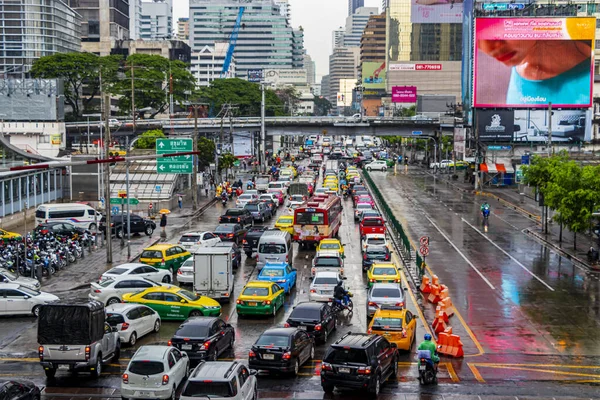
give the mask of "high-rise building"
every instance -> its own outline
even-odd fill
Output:
[[[21,77],[30,70],[33,62],[41,57],[59,53],[77,52],[81,51],[81,28],[82,20],[81,16],[62,0],[49,1],[43,0],[13,1],[0,1],[0,40],[2,47],[0,54],[0,73],[5,77]]]
[[[177,39],[182,40],[189,40],[189,18],[179,18],[177,24]]]
[[[345,30],[342,26],[332,32],[332,48],[341,47],[343,46],[343,42],[344,38]]]
[[[141,29],[141,38],[145,40],[154,40],[169,39],[172,37],[173,27],[172,17],[173,13],[172,0],[154,0],[152,1],[144,1],[142,4]]]
[[[191,71],[195,78],[199,86],[209,86],[212,81],[221,78],[222,71],[227,51],[229,44],[224,42],[214,43],[214,46],[206,46],[198,52],[192,53],[192,60]],[[226,78],[235,77],[235,59],[233,59],[230,64],[228,70],[224,76]]]
[[[190,0],[190,44],[193,52],[199,52],[206,46],[214,46],[214,42],[228,42],[236,21],[241,6],[245,7],[234,54],[236,59],[236,77],[243,78],[247,77],[248,70],[273,68],[282,69],[289,69],[293,67],[294,41],[294,33],[287,20],[273,4],[272,0],[221,0],[217,2],[213,0]]]
[[[343,47],[359,47],[362,34],[370,16],[378,14],[378,9],[375,7],[359,7],[354,13],[346,18],[345,32],[343,38]]]
[[[385,11],[386,9],[389,5],[389,0],[382,0],[382,11]]]
[[[358,8],[363,7],[364,7],[364,0],[348,0],[348,16],[349,16],[355,13]]]
[[[379,15],[372,15],[369,19],[362,35],[360,43],[360,58],[361,64],[364,62],[381,62],[385,61],[386,31],[386,15],[385,12]]]
[[[288,19],[288,21],[291,21],[291,5],[289,4],[289,0],[273,0],[274,4],[279,7],[280,11],[280,14]]]
[[[328,75],[324,75],[321,79],[321,96],[328,100],[330,100],[330,76]],[[336,94],[334,94],[335,98]]]
[[[307,71],[307,83],[310,85],[314,85],[316,82],[316,66],[310,55],[308,55],[305,50],[304,56],[303,54],[304,63],[304,67]]]
[[[328,100],[334,104],[336,100],[337,92],[339,92],[341,79],[357,79],[357,68],[359,64],[360,56],[360,49],[357,47],[350,48],[346,47],[340,47],[334,49],[332,54],[329,57],[329,87]]]
[[[129,40],[129,0],[69,0],[69,5],[82,16],[81,33],[81,45],[82,51],[93,53],[103,56],[111,54],[111,50],[114,46],[116,41]]]
[[[141,26],[142,4],[142,0],[129,0],[129,22],[130,40],[136,40],[141,38]]]
[[[293,56],[292,67],[300,69],[304,67],[304,32],[302,26],[298,29],[293,29],[293,46],[292,50],[293,52]]]

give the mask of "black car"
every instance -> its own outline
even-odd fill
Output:
[[[249,226],[253,225],[254,220],[252,214],[247,210],[243,208],[230,208],[224,213],[226,214],[221,215],[219,219],[219,223],[238,223],[243,226]]]
[[[276,328],[266,330],[259,338],[252,347],[249,353],[249,369],[264,370],[275,372],[286,372],[295,375],[299,372],[301,365],[314,358],[314,338],[301,328]]]
[[[220,237],[222,241],[226,241],[233,242],[239,245],[242,241],[247,231],[246,229],[239,224],[227,223],[227,224],[219,224],[213,232],[216,236]]]
[[[183,322],[179,327],[169,342],[169,345],[173,346],[187,353],[190,361],[200,361],[205,360],[216,361],[219,356],[228,351],[233,350],[235,338],[235,330],[230,324],[226,324],[222,319],[215,317],[192,317]]]
[[[388,378],[397,379],[399,358],[397,346],[381,336],[361,333],[348,333],[331,345],[327,351],[321,365],[321,384],[325,393],[332,393],[335,387],[366,390],[375,396],[379,394],[381,386]]]
[[[241,250],[239,246],[235,243],[233,242],[222,242],[215,244],[214,248],[215,247],[227,247],[231,248],[234,254],[233,256],[232,263],[232,268],[236,269],[239,268],[241,261]]]
[[[156,228],[156,224],[150,220],[134,214],[130,214],[129,223],[132,234],[136,234],[143,233],[150,237]],[[111,217],[111,234],[115,234],[116,238],[122,238],[127,232],[127,214],[121,214],[119,215],[115,215]],[[99,230],[105,232],[106,230],[106,217],[103,216],[99,225]]]
[[[51,234],[59,236],[72,237],[76,235],[82,235],[85,231],[85,230],[74,225],[69,223],[63,222],[46,222],[38,225],[34,230],[34,236],[39,234],[43,235],[51,233]]]
[[[0,400],[36,400],[40,399],[40,390],[34,383],[26,380],[16,379],[9,380],[4,380],[0,381]]]
[[[269,227],[264,225],[258,226],[259,225],[249,228],[247,233],[243,241],[243,247],[245,254],[249,257],[251,257],[253,252],[258,249],[258,243],[262,235],[265,231],[269,229]]]
[[[274,216],[277,210],[278,206],[273,200],[263,198],[258,200],[263,203],[267,206],[271,213],[271,216]]]
[[[389,248],[384,245],[382,246],[367,246],[366,250],[363,255],[363,259],[362,264],[363,272],[368,270],[372,266],[374,262],[381,261],[390,261],[391,255]]]
[[[305,330],[313,335],[316,340],[326,343],[330,333],[336,329],[336,316],[329,305],[325,303],[311,302],[303,302],[296,305],[286,322],[286,326],[299,328]]]

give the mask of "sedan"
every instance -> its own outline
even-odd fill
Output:
[[[236,207],[241,208],[242,208],[249,202],[253,201],[258,200],[258,196],[253,194],[249,194],[245,193],[240,196],[236,199]]]
[[[161,320],[159,315],[155,311],[148,307],[136,304],[112,304],[106,308],[106,321],[112,328],[117,328],[121,343],[126,343],[131,346],[135,345],[138,338],[153,332],[158,334],[161,324]]]
[[[54,235],[59,236],[73,237],[77,235],[82,235],[86,230],[79,228],[72,224],[64,222],[48,222],[39,225],[33,230],[34,236],[41,234],[44,235],[50,233]]]
[[[188,284],[193,286],[194,274],[194,259],[195,258],[191,257],[184,262],[177,272],[177,281],[179,285]]]
[[[59,301],[58,297],[52,294],[36,291],[20,285],[12,283],[0,283],[0,292],[3,292],[3,297],[0,297],[0,315],[29,315],[33,314],[35,317],[39,317],[40,307],[43,305]]]
[[[381,246],[371,245],[366,247],[366,249],[363,255],[362,267],[364,272],[368,271],[371,266],[376,262],[383,261],[390,261],[391,255],[390,249],[386,246]]]
[[[284,289],[285,294],[289,294],[291,290],[296,284],[297,274],[297,270],[292,268],[288,263],[282,262],[267,262],[256,278],[260,281],[264,281],[275,282]]]
[[[301,365],[314,358],[314,339],[303,329],[291,328],[279,328],[269,329],[264,332],[254,344],[248,354],[249,358],[248,362],[251,369],[290,373],[296,376],[300,370]]]
[[[318,340],[323,343],[326,343],[329,336],[336,327],[336,315],[328,304],[324,303],[310,302],[303,302],[296,305],[285,323],[285,327],[297,327],[310,333]]]
[[[235,330],[232,325],[225,323],[222,319],[214,317],[194,317],[186,320],[179,327],[169,342],[169,345],[177,348],[187,353],[191,361],[201,361],[203,360],[216,361],[219,356],[229,351],[233,351],[235,339]]]
[[[216,227],[214,234],[219,237],[223,241],[231,241],[239,245],[242,241],[246,234],[247,230],[238,224],[221,224]]]
[[[213,247],[216,243],[221,242],[220,238],[211,232],[189,232],[183,234],[180,238],[177,244],[188,250],[193,247]]]
[[[114,304],[122,303],[122,296],[125,294],[144,290],[148,288],[164,286],[165,287],[169,287],[169,285],[155,282],[151,280],[131,275],[127,275],[116,279],[109,279],[96,283],[92,282],[90,285],[90,293],[88,296],[91,300],[95,300],[103,303],[108,306]]]
[[[359,221],[361,217],[362,212],[368,210],[373,210],[371,203],[358,203],[355,210],[354,211],[354,219],[355,221]]]
[[[383,234],[368,234],[363,238],[362,243],[362,247],[361,251],[364,253],[366,250],[367,246],[385,246],[389,248],[389,243],[388,243],[385,235]],[[363,212],[363,217],[365,213],[367,212]]]
[[[5,400],[40,400],[40,389],[31,381],[20,379],[9,379],[0,381],[0,399]]]
[[[339,275],[338,273],[329,271],[317,271],[309,288],[309,301],[318,301],[329,302],[334,294],[334,289],[338,283],[342,283],[342,287],[345,287],[344,282],[344,278]]]
[[[146,278],[155,282],[170,283],[172,279],[170,270],[160,269],[147,265],[139,263],[127,263],[113,268],[102,274],[99,280],[101,282],[113,279],[118,279],[129,276],[133,276],[137,278]]]
[[[291,195],[289,199],[288,206],[290,208],[294,209],[302,205],[307,200],[306,196],[300,195]]]
[[[4,268],[0,268],[0,283],[12,283],[27,287],[33,290],[38,290],[41,286],[40,282],[36,279],[26,277],[22,276],[18,276]]]
[[[365,203],[369,203],[373,209],[375,207],[375,203],[373,199],[370,195],[361,195],[357,197],[356,204]]]
[[[378,309],[383,305],[405,308],[405,299],[404,292],[398,283],[375,283],[368,292],[367,297],[367,316],[372,317],[376,311]]]

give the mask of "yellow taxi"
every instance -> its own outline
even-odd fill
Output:
[[[323,187],[327,188],[330,190],[337,192],[339,189],[338,183],[337,180],[335,181],[326,181],[323,185]]]
[[[294,178],[297,177],[297,169],[292,166],[286,166],[280,169],[280,176],[282,172],[286,170],[292,171],[291,172]]]
[[[344,247],[338,239],[328,238],[330,239],[322,239],[317,247],[316,252],[323,251],[329,251],[338,252],[340,255],[340,257],[344,258]]]
[[[339,181],[337,177],[335,176],[326,176],[323,182],[324,184],[329,183],[333,183],[337,184]]]
[[[125,303],[134,303],[146,305],[156,311],[160,316],[162,320],[184,320],[190,317],[203,316],[219,316],[221,313],[221,305],[215,300],[205,296],[201,296],[173,285],[152,287],[140,292],[124,294],[122,298]]]
[[[285,295],[284,289],[276,283],[267,281],[250,281],[243,288],[240,295],[236,301],[236,308],[238,315],[271,315],[275,316],[278,310],[283,306]]]
[[[367,272],[368,284],[369,287],[373,286],[374,283],[381,282],[389,283],[394,282],[398,283],[402,281],[401,280],[400,272],[394,263],[390,262],[375,262]]]
[[[294,235],[294,219],[293,215],[283,215],[285,216],[280,216],[277,220],[274,226],[276,228],[282,231],[290,233],[290,235]]]
[[[390,306],[382,305],[381,309],[377,309],[368,327],[367,333],[374,334],[384,337],[390,342],[396,344],[399,350],[410,351],[415,340],[416,332],[416,317],[410,311],[394,306]]]
[[[169,269],[176,273],[185,260],[191,257],[191,253],[184,249],[178,245],[170,244],[157,244],[143,250],[139,262],[144,264],[151,265],[157,268],[164,269]]]
[[[0,237],[4,243],[5,242],[13,239],[18,240],[22,240],[22,236],[20,234],[0,229]]]

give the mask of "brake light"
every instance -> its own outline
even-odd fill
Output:
[[[227,237],[230,238],[234,236],[233,233],[229,233],[228,235],[227,233]]]
[[[208,341],[204,342],[202,346],[204,349],[208,349],[210,347],[211,343],[211,341]]]
[[[316,269],[314,268],[315,267],[311,268],[311,273],[313,276],[316,272]]]
[[[121,329],[123,331],[127,330],[129,326],[129,324],[125,322],[125,323],[122,324]]]
[[[287,321],[285,324],[284,322],[284,327],[287,328],[291,327],[290,326],[290,325]]]
[[[267,300],[262,303],[265,305],[271,305],[271,301],[269,300]]]
[[[363,259],[366,260],[367,260],[367,256],[366,252],[363,256]]]
[[[394,281],[395,283],[399,283],[400,281],[400,279],[395,279]]]
[[[43,346],[39,346],[38,350],[39,354],[40,361],[43,361],[43,356],[44,348]]]
[[[424,358],[422,358],[420,359],[421,363],[425,363],[426,361],[426,359]]]
[[[322,327],[322,325],[321,324],[317,324],[316,326],[315,324],[314,330],[317,331],[321,331]]]
[[[332,371],[332,367],[331,364],[324,362],[322,362],[321,365],[321,369],[324,371]]]
[[[241,304],[241,301],[240,300],[236,300],[236,304]]]
[[[357,373],[360,375],[370,375],[371,371],[371,367],[370,366],[368,367],[359,367]]]
[[[237,219],[238,222],[241,222],[241,218],[239,216]]]
[[[390,255],[388,254],[385,255],[385,260],[389,260],[390,259]]]
[[[402,337],[405,338],[407,337],[406,330],[403,329],[402,333],[401,334]]]
[[[169,376],[167,375],[163,375],[162,380],[162,385],[168,385],[169,383]]]
[[[291,359],[291,352],[287,352],[282,355],[282,359],[287,360]]]
[[[289,255],[287,254],[286,254],[285,260],[287,263],[289,259]]]
[[[172,340],[168,340],[168,346],[172,346]]]
[[[178,275],[182,275],[182,273],[181,269],[178,269],[177,273]]]
[[[368,306],[371,306],[376,307],[377,305],[378,304],[374,302],[370,302],[369,301]]]
[[[124,375],[123,373],[122,379],[124,384],[128,384],[129,383],[128,378],[129,380],[129,377],[127,373],[125,373]]]
[[[96,290],[95,288],[94,293],[101,293],[101,290],[97,289]]]
[[[372,278],[373,279],[368,280],[373,283],[377,281],[376,280]]]
[[[372,333],[372,329],[370,327],[367,331],[367,334],[371,334]]]
[[[242,242],[242,244],[248,244],[247,240],[244,239]]]
[[[399,302],[395,304],[397,305],[396,306],[400,307],[404,307],[404,302]]]
[[[164,266],[165,262],[165,260],[166,259],[162,258],[161,262]]]
[[[316,290],[314,289],[310,289],[310,293],[316,293]]]
[[[256,357],[256,355],[254,351],[252,350],[250,350],[248,354],[249,357]]]
[[[90,354],[91,350],[90,346],[86,346],[85,349],[85,359],[87,362],[90,358]]]

